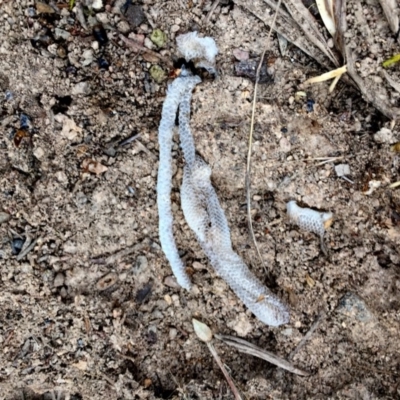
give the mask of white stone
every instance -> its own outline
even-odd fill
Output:
[[[99,9],[103,8],[103,1],[101,0],[93,0],[92,4],[92,8],[96,10],[101,10]]]
[[[72,89],[71,93],[74,95],[86,95],[90,94],[90,86],[88,82],[83,81],[76,84]]]
[[[345,176],[350,174],[350,168],[348,164],[339,164],[335,166],[335,171],[337,176],[340,177]]]
[[[396,142],[393,132],[389,129],[387,128],[383,128],[373,135],[374,141],[378,143],[392,143]]]

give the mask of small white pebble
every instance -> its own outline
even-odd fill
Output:
[[[172,24],[171,31],[171,32],[175,33],[179,31],[180,30],[180,26],[175,24],[173,26]]]
[[[177,334],[177,330],[175,328],[171,328],[169,332],[169,338],[170,340],[174,340],[176,338]]]
[[[335,171],[337,176],[340,177],[345,176],[350,174],[350,168],[348,164],[339,164],[335,166]]]

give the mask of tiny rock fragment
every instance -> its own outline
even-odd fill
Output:
[[[280,50],[281,55],[284,56],[286,55],[288,43],[287,39],[278,33],[277,35],[279,48]]]
[[[65,277],[63,273],[57,273],[57,275],[55,277],[53,284],[54,287],[60,287],[64,285]]]
[[[92,5],[91,5],[93,9],[98,10],[102,9],[103,7],[103,0],[93,0]]]
[[[378,132],[373,135],[373,138],[375,142],[383,144],[384,143],[392,143],[396,142],[396,140],[393,131],[390,130],[390,129],[383,127]]]
[[[71,92],[73,96],[74,95],[89,95],[91,92],[90,84],[87,82],[83,81],[78,83],[73,87]]]
[[[166,44],[167,38],[166,34],[161,30],[159,29],[155,29],[151,34],[150,38],[153,43],[159,48],[163,47]]]
[[[12,254],[14,255],[18,255],[21,251],[25,242],[25,239],[18,238],[14,238],[11,242]]]
[[[82,168],[85,172],[89,172],[94,174],[99,175],[107,171],[108,169],[107,167],[103,165],[99,162],[91,159],[84,159],[82,163]]]
[[[340,177],[345,176],[350,174],[350,168],[348,164],[339,164],[335,166],[335,171],[337,176]]]
[[[203,270],[204,268],[204,266],[199,262],[195,261],[194,263],[193,261],[192,267],[196,270]]]
[[[152,282],[148,282],[142,289],[138,290],[138,291],[135,298],[137,303],[141,304],[142,303],[150,296],[152,290],[152,286],[153,286]]]
[[[93,50],[91,48],[86,50],[82,53],[82,60],[81,64],[84,66],[88,66],[89,65],[93,62],[94,58]]]
[[[51,14],[55,13],[55,10],[49,5],[45,3],[41,2],[36,2],[36,12],[39,14]]]
[[[237,76],[245,77],[249,79],[255,83],[256,78],[258,65],[260,60],[258,59],[253,59],[251,60],[242,61],[235,63],[235,72]],[[263,63],[260,70],[259,83],[267,83],[273,81],[273,77],[269,74],[266,59]]]
[[[117,24],[117,28],[119,32],[124,33],[125,33],[129,32],[131,28],[128,22],[123,20]]]
[[[172,305],[172,299],[170,295],[166,294],[164,297],[164,299],[169,306]]]
[[[241,49],[234,49],[233,52],[234,57],[239,61],[244,61],[249,59],[249,52]]]
[[[167,286],[173,288],[180,288],[180,286],[177,282],[175,277],[173,276],[169,276],[165,278],[164,283]]]
[[[11,216],[5,212],[0,212],[0,224],[5,223],[3,222],[8,222],[11,218]]]
[[[57,39],[62,39],[67,40],[71,35],[70,33],[64,30],[59,28],[55,28],[54,33],[54,37]]]
[[[192,321],[195,333],[199,339],[207,343],[211,341],[212,339],[212,333],[209,327],[205,324],[193,318]]]
[[[157,65],[153,65],[150,69],[150,71],[149,71],[152,78],[158,83],[160,83],[166,79],[166,74],[163,69],[159,66]]]

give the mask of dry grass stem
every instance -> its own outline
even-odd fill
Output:
[[[264,269],[266,270],[264,262],[260,252],[258,244],[256,240],[253,228],[251,212],[251,163],[252,147],[256,105],[258,84],[262,65],[263,64],[266,51],[264,48],[257,70],[253,96],[252,109],[250,128],[248,143],[248,148],[245,181],[246,194],[247,212],[248,221],[250,234],[258,255]],[[267,37],[267,46],[269,41],[276,18],[281,4],[281,0],[279,1],[272,24]]]
[[[379,0],[380,3],[386,17],[388,21],[390,27],[393,33],[395,34],[398,32],[399,28],[399,17],[400,13],[398,0]]]
[[[242,339],[230,336],[224,335],[214,335],[225,343],[237,349],[241,352],[263,359],[275,365],[292,373],[302,376],[309,376],[309,373],[294,366],[289,362],[279,357],[272,353],[262,349]]]
[[[225,367],[220,358],[213,345],[209,342],[207,345],[210,351],[214,358],[224,375],[234,395],[235,399],[236,400],[243,400],[243,399],[235,385],[233,381]]]
[[[323,82],[332,79],[337,78],[339,79],[343,74],[347,72],[347,66],[345,65],[341,67],[323,74],[309,79],[304,82],[303,85],[308,85],[310,84]]]
[[[306,6],[303,4],[302,0],[286,0],[285,5],[291,15],[293,19],[298,25],[306,36],[308,40],[316,46],[335,66],[339,66],[339,61],[335,54],[331,50],[326,41],[320,30],[319,24],[317,22]]]
[[[323,21],[326,28],[331,35],[333,38],[336,32],[336,25],[334,15],[334,0],[316,0],[316,4],[321,17]]]
[[[398,181],[389,185],[389,188],[396,188],[400,186],[400,181]]]
[[[210,328],[205,324],[193,318],[192,321],[195,333],[199,339],[206,343],[211,353],[224,375],[231,389],[233,394],[234,394],[235,400],[243,400],[231,377],[226,369],[212,343],[212,333]]]

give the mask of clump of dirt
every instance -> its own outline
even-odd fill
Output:
[[[269,32],[260,18],[233,2],[220,2],[205,23],[212,1],[167,2],[154,0],[140,2],[106,1],[67,2],[44,3],[23,0],[2,2],[0,28],[1,90],[0,231],[0,308],[0,393],[4,399],[88,399],[233,398],[221,372],[193,331],[191,317],[205,321],[215,333],[237,335],[288,360],[312,374],[307,378],[295,376],[219,343],[214,343],[240,390],[249,398],[328,398],[394,398],[400,395],[398,366],[400,258],[398,254],[400,210],[400,194],[387,186],[398,180],[399,157],[390,147],[399,139],[398,125],[392,124],[370,104],[364,102],[357,89],[340,80],[333,94],[328,92],[329,82],[311,86],[299,95],[299,87],[308,77],[326,72],[307,55],[290,44],[282,57],[276,36],[268,48],[268,70],[274,78],[258,90],[252,164],[252,211],[255,234],[268,272],[264,273],[250,239],[246,214],[244,178],[254,82],[235,75],[235,49],[248,52],[250,59],[260,59]],[[197,149],[213,169],[213,183],[229,221],[234,247],[254,273],[290,305],[291,323],[274,329],[257,322],[212,269],[183,218],[179,194],[183,161],[177,140],[174,145],[174,206],[176,241],[195,285],[190,293],[178,288],[159,244],[156,192],[158,153],[157,130],[168,80],[155,82],[149,73],[155,64],[169,77],[176,55],[175,36],[195,29],[216,39],[219,49],[217,78],[204,80],[196,89],[192,103],[192,127]],[[356,20],[351,38],[357,50],[356,70],[380,84],[375,66],[398,50],[398,42],[387,39],[384,15],[375,2],[346,2]],[[286,201],[334,213],[334,222],[325,239],[329,255],[324,257],[317,237],[292,225],[286,215]],[[160,48],[151,41],[151,33],[159,28],[167,40]],[[385,86],[385,96],[398,107],[398,94]],[[344,177],[335,172],[336,165],[345,163],[348,174]],[[316,320],[320,323],[307,341],[301,342]],[[376,45],[373,54],[362,44],[371,38]],[[394,82],[398,74],[398,65],[386,71]],[[134,42],[129,46],[120,34]]]

